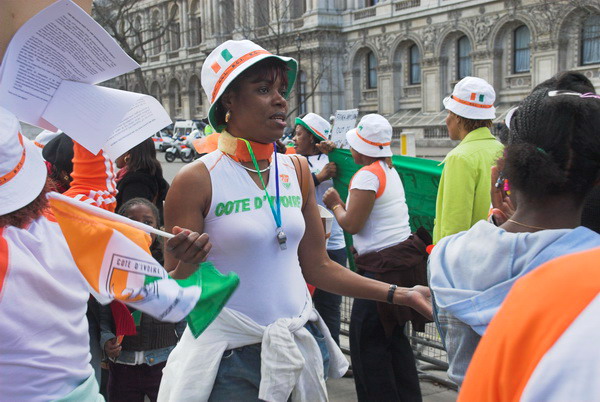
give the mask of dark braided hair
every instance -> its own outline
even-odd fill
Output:
[[[505,153],[505,166],[504,171],[512,186],[520,191],[529,199],[539,199],[549,196],[571,194],[581,201],[600,177],[600,99],[583,98],[573,95],[563,95],[548,97],[548,88],[539,88],[523,100],[511,122],[508,146]]]

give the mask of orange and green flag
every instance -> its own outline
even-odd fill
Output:
[[[170,277],[165,269],[151,256],[149,248],[151,241],[148,232],[157,231],[154,228],[56,193],[49,193],[48,197],[51,208],[66,240],[75,263],[91,288],[91,293],[102,303],[118,300],[135,309],[150,315],[162,321],[178,322],[185,318],[195,336],[199,335],[217,316],[239,283],[239,277],[233,273],[222,275],[209,263],[204,263],[195,273],[185,280],[175,280]]]

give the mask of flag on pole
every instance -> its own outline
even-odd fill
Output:
[[[186,318],[195,336],[199,335],[216,317],[239,283],[239,277],[232,273],[226,276],[219,273],[210,263],[204,265],[186,280],[172,280],[167,272],[151,255],[149,249],[151,238],[147,233],[128,224],[126,218],[80,202],[57,193],[49,193],[48,197],[51,208],[66,240],[75,263],[89,284],[95,297],[104,304],[114,299],[121,301],[133,308],[150,315],[162,321],[177,322]]]

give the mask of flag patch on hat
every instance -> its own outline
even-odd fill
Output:
[[[480,95],[479,96],[479,102],[483,103],[484,101],[485,96],[482,94]]]
[[[471,93],[470,100],[473,101],[476,99],[476,93]]]
[[[227,50],[229,49],[224,49],[221,53],[221,55],[226,62],[227,62],[233,58],[233,57],[229,51]]]
[[[218,73],[220,71],[221,67],[218,63],[219,62],[214,62],[211,66],[212,70],[216,73]]]

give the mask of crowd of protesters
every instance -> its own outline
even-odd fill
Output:
[[[446,156],[437,195],[435,223],[432,234],[421,228],[412,232],[403,183],[391,160],[392,126],[381,114],[366,114],[346,136],[355,163],[362,166],[350,182],[347,200],[332,188],[337,168],[328,158],[330,122],[312,112],[295,119],[295,155],[283,154],[277,144],[286,126],[287,98],[295,82],[298,65],[292,58],[272,54],[249,40],[229,40],[210,52],[202,68],[202,85],[210,101],[208,121],[217,134],[203,157],[180,170],[169,189],[150,138],[111,161],[103,151],[94,155],[63,133],[49,140],[44,133],[35,144],[22,136],[17,117],[0,107],[0,400],[100,401],[100,359],[108,361],[107,389],[103,390],[109,401],[250,400],[327,400],[326,379],[343,377],[349,365],[339,346],[341,295],[354,297],[350,328],[350,352],[358,400],[422,400],[415,359],[404,329],[409,320],[417,330],[434,320],[449,356],[449,378],[459,386],[461,400],[529,400],[592,399],[600,397],[598,343],[588,335],[599,329],[600,293],[599,257],[600,99],[589,80],[576,72],[564,72],[537,86],[506,118],[507,131],[500,142],[489,130],[496,116],[494,87],[481,78],[465,77],[444,101],[449,137],[461,143]],[[241,284],[213,323],[197,338],[184,323],[165,323],[116,302],[103,306],[92,300],[45,196],[52,190],[156,228],[162,227],[177,235],[164,244],[154,236],[149,250],[174,278],[188,278],[207,257],[216,267],[237,272]],[[114,327],[125,316],[135,317],[136,335],[117,336]],[[343,232],[351,233],[357,272],[349,271]],[[318,205],[327,208],[335,219],[330,235],[325,232]],[[317,288],[312,296],[306,283]]]

